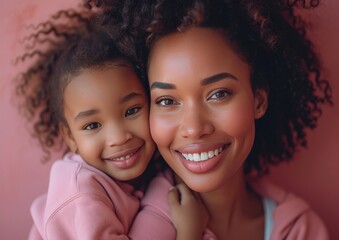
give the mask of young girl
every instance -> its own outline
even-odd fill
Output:
[[[79,17],[81,23],[68,27],[64,25],[53,25],[55,36],[63,36],[42,52],[36,51],[41,57],[26,71],[18,88],[24,90],[22,94],[26,97],[28,103],[39,103],[34,105],[28,105],[33,113],[41,114],[35,125],[36,132],[46,147],[53,145],[60,132],[70,151],[64,157],[53,164],[51,171],[48,192],[34,201],[31,210],[34,223],[29,239],[130,239],[141,239],[139,232],[150,236],[154,233],[153,224],[157,219],[140,219],[143,228],[134,229],[132,235],[128,234],[134,218],[139,208],[143,188],[147,182],[147,176],[138,177],[144,172],[155,150],[155,146],[149,131],[149,104],[144,77],[139,76],[133,60],[119,50],[118,45],[103,32],[92,30],[86,19]],[[184,186],[178,186],[178,191],[186,193],[181,202],[174,202],[173,212],[185,220],[185,224],[178,226],[178,238],[187,239],[196,239],[194,228],[206,226],[207,221],[203,211],[197,211],[202,205]],[[42,43],[42,35],[49,32],[41,29],[36,36],[35,43]],[[151,166],[146,174],[150,177],[157,169]],[[54,38],[47,35],[44,40]],[[34,87],[34,91],[30,92],[30,87]],[[156,237],[147,239],[159,239]]]
[[[167,180],[155,178],[151,185],[149,194],[141,201],[145,210],[135,218],[157,215],[169,220],[169,209],[166,202],[153,200],[167,194],[167,189],[181,180],[199,194],[209,213],[209,222],[202,239],[329,239],[323,223],[306,202],[293,194],[259,177],[268,172],[269,167],[290,159],[301,146],[306,146],[306,131],[315,128],[323,104],[332,102],[329,83],[321,78],[319,64],[310,42],[306,37],[302,21],[293,14],[293,9],[283,1],[219,0],[214,1],[202,0],[181,1],[169,0],[150,1],[124,1],[112,4],[102,16],[101,26],[109,33],[115,33],[116,25],[122,25],[126,28],[120,37],[131,45],[138,44],[139,50],[135,52],[147,68],[151,94],[150,127],[152,136],[160,152],[175,174],[165,173]],[[168,220],[160,222],[155,228],[161,228],[174,238],[175,230]],[[125,14],[119,18],[112,15],[120,12]],[[153,188],[154,185],[163,187]]]

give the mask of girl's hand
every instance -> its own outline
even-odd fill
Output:
[[[170,189],[168,193],[168,197],[169,205],[171,209],[171,214],[172,222],[176,229],[177,233],[177,240],[182,239],[188,240],[192,239],[196,240],[201,239],[208,222],[208,213],[198,194],[189,189],[184,183],[179,183],[176,187]]]

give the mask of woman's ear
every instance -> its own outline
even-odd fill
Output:
[[[255,119],[260,119],[265,113],[267,109],[268,103],[268,90],[259,88],[255,90]]]
[[[71,132],[69,128],[69,127],[62,123],[58,125],[62,136],[66,143],[70,149],[71,151],[76,153],[78,149],[77,146],[77,145]]]

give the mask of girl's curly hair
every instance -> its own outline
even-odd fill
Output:
[[[245,173],[247,174],[255,170],[261,175],[267,173],[270,165],[289,160],[299,148],[307,146],[306,134],[308,129],[314,129],[322,112],[321,107],[325,104],[332,104],[332,96],[329,82],[322,77],[320,64],[312,45],[306,34],[306,27],[304,22],[284,0],[211,0],[155,0],[143,1],[129,0],[121,1],[107,0],[102,2],[105,7],[104,13],[100,17],[99,26],[113,36],[120,39],[126,49],[135,47],[133,54],[145,67],[153,44],[161,37],[174,32],[186,30],[194,26],[222,29],[235,50],[252,68],[251,84],[253,89],[264,88],[269,92],[269,106],[264,117],[256,121],[256,135],[253,148],[245,164]]]
[[[16,63],[27,62],[30,64],[28,68],[18,76],[18,83],[16,86],[16,93],[23,100],[21,107],[24,111],[25,116],[33,122],[34,130],[34,136],[37,138],[46,154],[45,159],[49,160],[51,149],[56,146],[60,147],[65,151],[69,150],[60,136],[59,129],[59,123],[67,124],[63,116],[63,91],[73,76],[83,69],[105,65],[114,62],[119,59],[127,60],[136,72],[147,93],[148,87],[148,82],[132,59],[126,54],[121,51],[117,43],[103,31],[97,30],[92,22],[94,20],[88,12],[78,12],[71,10],[64,10],[58,12],[46,22],[41,23],[33,29],[37,30],[24,39],[26,49],[26,53],[18,57]]]
[[[55,72],[55,68],[62,54],[67,48],[71,44],[75,43],[90,31],[89,16],[84,13],[77,12],[70,10],[62,10],[53,15],[48,21],[40,23],[36,26],[30,26],[33,32],[24,38],[22,42],[25,48],[25,53],[17,58],[15,64],[28,63],[29,67],[24,71],[19,73],[17,77],[16,94],[22,100],[20,108],[27,119],[33,121],[34,135],[38,140],[44,151],[46,153],[45,160],[49,160],[50,152],[50,148],[57,145],[66,151],[67,147],[61,139],[59,135],[59,122],[52,111],[51,88],[51,82]]]

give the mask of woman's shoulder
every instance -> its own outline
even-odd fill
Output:
[[[328,235],[327,230],[323,222],[306,201],[300,197],[265,178],[263,179],[250,180],[252,188],[263,197],[267,198],[275,202],[275,208],[272,213],[273,225],[273,229],[271,239],[291,239],[289,238],[298,239],[328,239]]]

